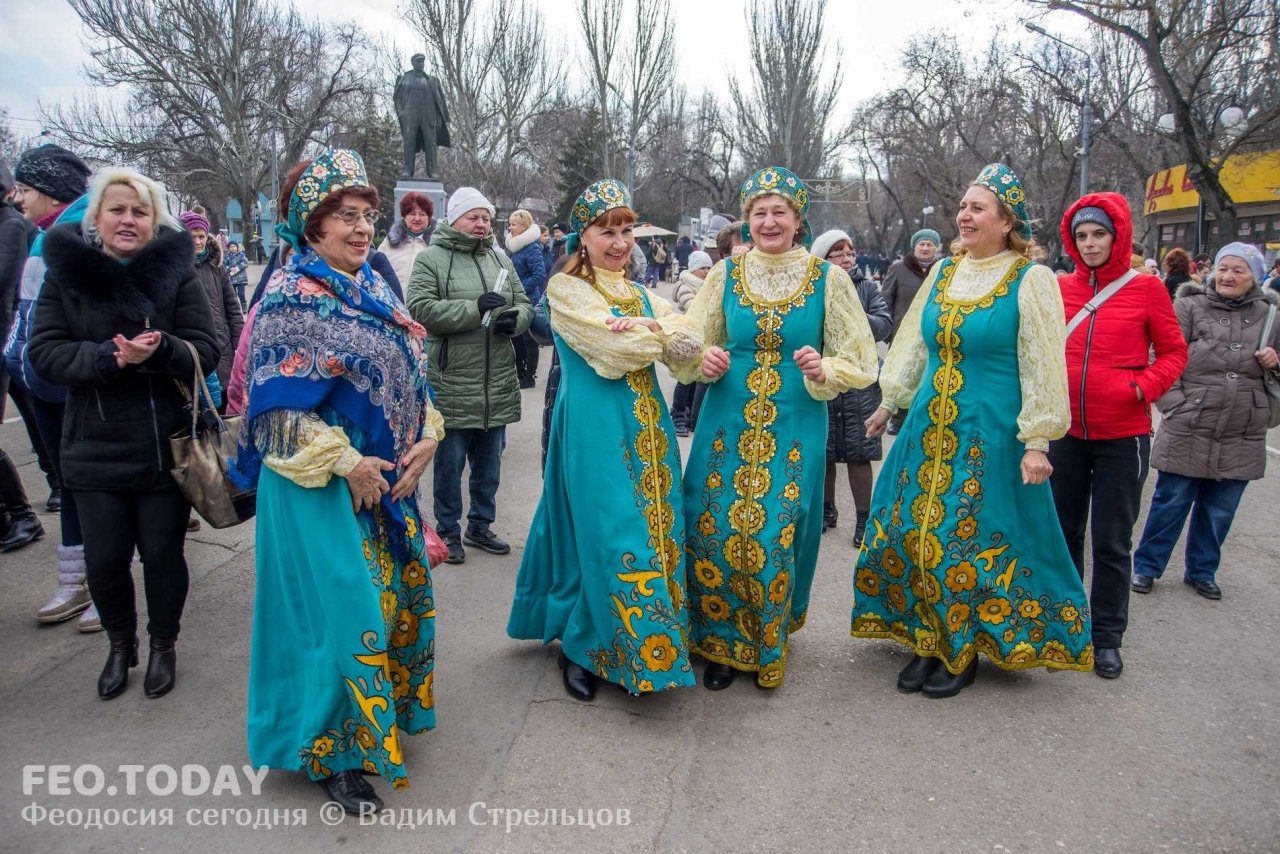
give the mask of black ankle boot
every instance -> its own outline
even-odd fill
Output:
[[[829,529],[837,527],[838,515],[837,509],[834,502],[823,502],[823,512],[822,531],[824,532]]]
[[[869,518],[869,512],[859,511],[856,514],[856,521],[853,539],[853,545],[855,549],[860,549],[863,542],[865,529]]]
[[[972,684],[976,677],[977,667],[977,657],[959,674],[952,674],[944,667],[938,667],[925,681],[921,690],[924,696],[936,699],[947,698],[957,695],[966,687]]]
[[[0,552],[6,552],[22,547],[43,537],[45,532],[29,503],[17,469],[7,454],[0,450],[0,503],[8,520],[0,536]]]
[[[562,678],[566,692],[574,698],[584,702],[589,702],[594,699],[596,687],[596,677],[592,672],[570,660],[561,652],[559,658],[559,664],[563,672]]]
[[[138,665],[138,641],[133,628],[122,632],[108,630],[109,642],[109,654],[98,681],[98,693],[101,699],[109,700],[121,694],[127,687],[129,669]]]
[[[176,675],[176,664],[175,641],[171,639],[161,639],[153,637],[150,640],[150,655],[144,681],[144,693],[149,698],[158,698],[170,692],[175,685]]]
[[[730,686],[734,680],[736,673],[734,669],[727,665],[711,662],[706,665],[703,681],[704,687],[710,690],[722,690]]]
[[[900,672],[897,679],[898,690],[907,693],[919,692],[927,680],[941,664],[937,658],[916,655]]]

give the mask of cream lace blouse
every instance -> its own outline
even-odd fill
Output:
[[[703,344],[696,331],[668,302],[652,293],[647,294],[655,317],[661,327],[661,332],[654,332],[640,325],[620,334],[610,331],[605,323],[614,316],[610,307],[637,299],[636,292],[623,273],[596,268],[596,286],[583,279],[561,273],[551,278],[546,292],[552,328],[602,378],[617,379],[656,362],[663,362],[674,372],[695,369],[700,363]]]
[[[852,388],[864,388],[876,381],[878,362],[874,339],[853,283],[842,269],[832,265],[825,289],[823,366],[826,376],[824,383],[815,383],[806,378],[805,385],[811,396],[818,400],[829,400]],[[746,287],[753,296],[765,301],[778,301],[790,297],[799,287],[812,256],[805,248],[796,248],[776,256],[753,249],[745,256]],[[689,307],[685,318],[701,332],[705,346],[723,346],[728,338],[723,303],[727,265],[718,262],[712,269]],[[684,370],[676,371],[676,378],[683,382],[715,382],[702,374],[699,360]]]
[[[1052,271],[1041,265],[1033,265],[1025,274],[1018,292],[1019,323],[1017,349],[1023,406],[1017,418],[1018,438],[1028,450],[1047,451],[1050,441],[1064,436],[1069,426],[1070,415],[1065,358],[1065,320],[1060,288]],[[943,264],[935,264],[910,306],[881,370],[882,407],[894,412],[910,405],[927,364],[927,349],[921,334],[921,318],[925,305],[933,296],[933,287]],[[948,292],[960,300],[980,299],[995,288],[1018,256],[1009,250],[989,258],[977,260],[964,256],[954,274]]]
[[[362,455],[352,446],[343,428],[328,425],[317,416],[299,414],[299,449],[290,457],[267,455],[262,460],[267,467],[305,488],[319,488],[327,485],[332,475],[344,477],[361,461]],[[423,434],[423,438],[435,438],[438,443],[444,436],[443,416],[428,402]]]

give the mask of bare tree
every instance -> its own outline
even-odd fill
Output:
[[[621,96],[627,113],[627,185],[636,190],[635,159],[642,130],[651,123],[652,115],[659,101],[670,87],[675,64],[674,53],[674,29],[671,18],[670,0],[635,0],[633,26],[624,64],[625,88]]]
[[[1125,0],[1027,0],[1033,7],[1069,11],[1132,42],[1140,51],[1153,83],[1163,97],[1165,110],[1174,117],[1174,138],[1207,210],[1213,213],[1223,234],[1237,232],[1235,205],[1220,180],[1221,167],[1228,156],[1274,145],[1280,137],[1280,17],[1275,0]],[[1222,116],[1226,107],[1238,107],[1243,115],[1238,127],[1223,127]]]
[[[577,9],[585,52],[586,66],[598,115],[608,124],[615,111],[616,78],[618,70],[614,63],[614,55],[619,47],[623,21],[623,0],[578,0]],[[614,173],[612,146],[602,139],[600,153],[604,170],[610,174]]]
[[[751,66],[749,87],[731,80],[731,91],[743,153],[749,163],[782,165],[805,176],[814,175],[829,167],[841,141],[829,131],[828,123],[833,114],[843,77],[838,58],[829,69],[826,59],[825,20],[826,0],[752,0],[748,19]]]
[[[267,0],[213,0],[195,5],[177,0],[67,0],[83,22],[92,62],[87,71],[90,82],[101,87],[124,87],[129,94],[123,110],[93,100],[54,110],[47,118],[52,128],[85,153],[139,166],[218,211],[226,198],[238,198],[246,217],[270,174],[273,131],[280,130],[286,164],[300,158],[309,144],[322,142],[349,98],[365,93],[365,38],[352,24],[326,25],[301,18],[291,7],[280,7]]]

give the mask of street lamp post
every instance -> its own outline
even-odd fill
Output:
[[[1088,177],[1091,140],[1091,131],[1092,113],[1090,103],[1092,61],[1090,54],[1085,50],[1053,35],[1037,24],[1027,22],[1025,26],[1027,30],[1038,34],[1083,55],[1085,60],[1085,76],[1084,91],[1081,106],[1081,139],[1079,195],[1084,196],[1088,190]]]

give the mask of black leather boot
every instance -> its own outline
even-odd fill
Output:
[[[709,661],[704,672],[703,685],[709,690],[723,690],[731,685],[737,672],[730,666]]]
[[[926,681],[941,664],[940,660],[930,657],[916,655],[900,672],[897,679],[898,690],[905,693],[912,693],[919,692]]]
[[[865,531],[869,517],[869,512],[863,511],[857,511],[855,528],[853,538],[853,545],[855,549],[860,549],[862,545]]]
[[[175,641],[171,639],[161,639],[153,637],[150,640],[150,655],[144,681],[144,693],[149,698],[159,698],[170,692],[175,685],[176,675],[176,662]]]
[[[129,669],[138,665],[138,643],[135,627],[125,630],[108,630],[109,646],[109,654],[98,681],[98,693],[101,699],[109,700],[121,694],[127,687]]]
[[[561,651],[559,657],[559,664],[563,672],[562,678],[566,692],[574,698],[584,702],[589,702],[594,699],[596,687],[596,677],[592,672],[570,660]]]
[[[0,503],[9,520],[0,534],[0,552],[9,552],[33,542],[44,536],[44,529],[29,503],[19,475],[12,461],[4,451],[0,449]]]
[[[829,529],[837,527],[838,515],[837,509],[834,502],[823,502],[823,510],[822,533]]]
[[[340,805],[346,814],[357,815],[376,813],[385,806],[371,785],[362,776],[362,772],[355,770],[347,770],[316,781],[330,800]],[[364,810],[362,814],[362,805],[367,805]]]
[[[944,667],[937,668],[925,681],[921,689],[924,696],[935,699],[947,698],[957,695],[966,687],[972,684],[976,677],[977,667],[977,657],[959,674],[952,674]]]

